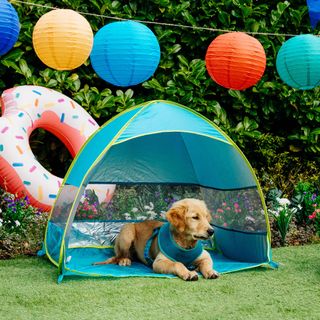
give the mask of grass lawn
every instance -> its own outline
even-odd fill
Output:
[[[116,319],[197,319],[201,320],[210,319],[282,319],[320,319],[320,244],[307,246],[282,248],[273,250],[274,260],[281,263],[281,267],[277,270],[260,269],[223,275],[218,280],[207,280],[201,279],[197,282],[185,282],[179,279],[165,279],[135,278],[110,280],[106,279],[78,278],[67,279],[60,285],[56,284],[57,269],[44,258],[28,257],[0,261],[0,320],[69,319],[83,320]]]

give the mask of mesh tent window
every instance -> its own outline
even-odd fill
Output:
[[[93,266],[93,262],[104,260],[112,254],[112,248],[115,237],[123,224],[148,219],[164,220],[164,214],[173,202],[182,198],[191,197],[204,200],[211,212],[215,233],[214,240],[205,242],[204,245],[213,257],[216,271],[223,273],[260,266],[272,266],[270,242],[270,231],[266,209],[262,192],[256,177],[248,161],[231,139],[206,118],[186,107],[167,101],[153,101],[132,108],[113,118],[92,135],[73,162],[64,180],[49,219],[44,244],[45,252],[53,263],[59,267],[59,280],[68,275],[103,276],[117,277],[132,276],[172,276],[155,274],[151,269],[139,263],[134,263],[131,267],[125,268],[113,265]],[[101,189],[104,196],[99,195]]]

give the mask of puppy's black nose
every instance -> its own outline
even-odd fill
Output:
[[[208,235],[211,236],[214,234],[214,230],[215,229],[211,228],[207,230]]]

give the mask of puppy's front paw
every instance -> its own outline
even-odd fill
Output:
[[[189,271],[185,273],[184,273],[181,278],[186,281],[197,281],[198,279],[198,273],[195,271]]]
[[[215,279],[219,277],[219,273],[218,273],[214,270],[208,270],[208,271],[203,273],[204,278],[207,279]]]
[[[131,264],[131,260],[128,258],[119,258],[118,263],[118,265],[123,266],[130,266]]]

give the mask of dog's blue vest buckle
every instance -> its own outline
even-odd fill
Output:
[[[152,235],[147,242],[144,252],[144,256],[149,266],[152,266],[153,260],[149,254],[152,242],[154,238],[158,235],[158,245],[161,252],[168,258],[173,261],[179,262],[183,263],[186,267],[191,267],[193,262],[200,256],[203,250],[202,245],[199,240],[195,247],[191,249],[187,249],[183,248],[176,243],[170,231],[170,223],[166,223],[160,227],[155,229]]]

